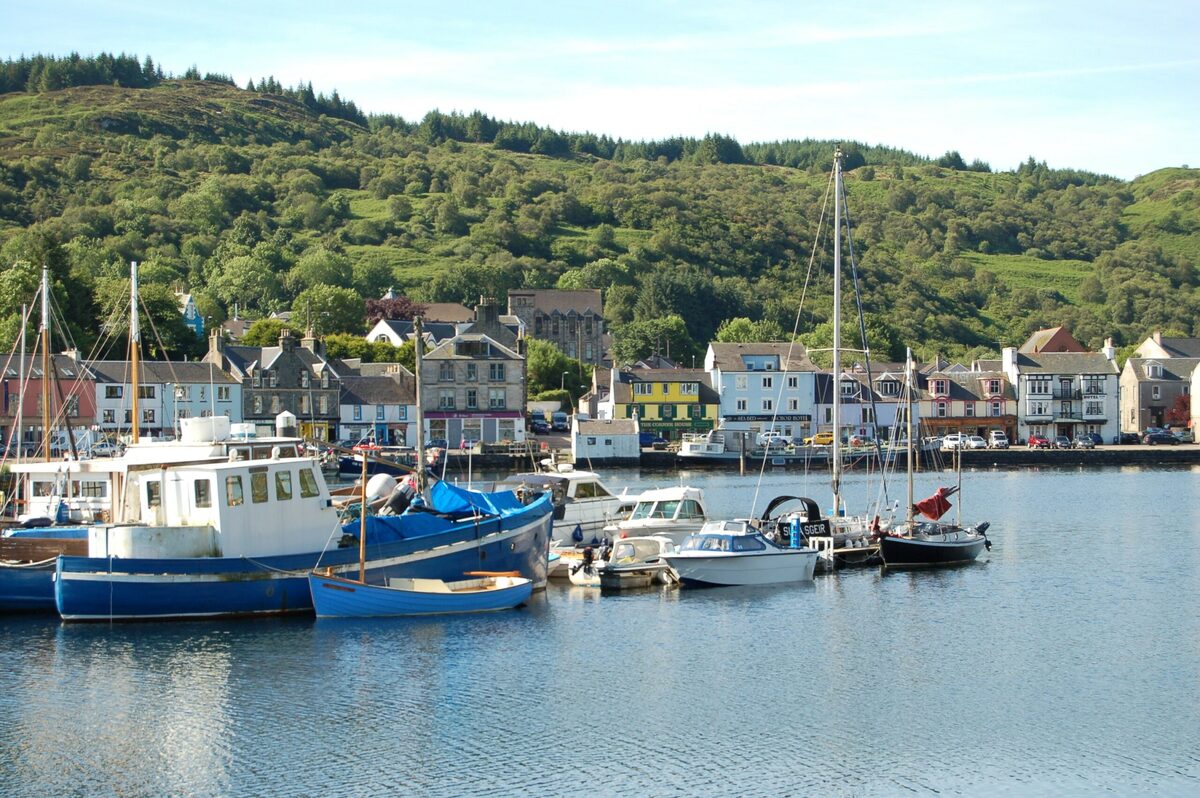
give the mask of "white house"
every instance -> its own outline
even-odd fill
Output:
[[[1027,439],[1030,433],[1053,438],[1059,435],[1071,437],[1084,433],[1097,433],[1107,442],[1117,439],[1120,427],[1119,404],[1119,374],[1115,360],[1116,351],[1109,339],[1100,352],[1020,352],[1011,346],[1003,349],[1003,370],[1011,383],[1017,387],[1017,439]]]
[[[376,376],[346,376],[341,380],[339,439],[356,441],[368,436],[381,445],[414,445],[416,440],[415,380],[412,373],[399,364],[393,364],[396,368],[394,373]]]
[[[153,361],[139,363],[139,431],[146,435],[169,436],[174,434],[179,419],[223,414],[235,423],[242,422],[242,385],[215,365],[198,361],[174,363]],[[90,367],[95,375],[96,407],[96,423],[100,430],[114,434],[128,433],[132,426],[132,369],[129,361],[97,361]]]
[[[705,356],[704,369],[709,373],[713,388],[720,397],[719,415],[723,429],[759,432],[772,428],[780,434],[799,438],[811,435],[817,428],[817,368],[808,360],[805,348],[801,344],[764,343],[710,343]]]

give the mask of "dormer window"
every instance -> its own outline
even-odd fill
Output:
[[[308,371],[302,371],[300,374],[300,388],[308,388],[310,384],[310,377]]]
[[[931,386],[930,390],[933,395],[942,396],[948,395],[948,380],[937,379],[930,382]]]
[[[1146,367],[1147,375],[1150,379],[1162,379],[1162,366],[1158,363],[1149,363]]]
[[[329,372],[322,373],[321,382],[321,387],[326,389],[330,387],[330,383]]]

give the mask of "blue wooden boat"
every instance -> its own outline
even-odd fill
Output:
[[[80,554],[87,552],[87,528],[81,526],[15,528],[0,536],[0,613],[29,612],[55,612],[55,604],[53,580],[57,557],[64,553]]]
[[[416,578],[393,578],[384,583],[366,583],[344,578],[313,573],[308,578],[314,609],[318,618],[352,618],[414,616],[488,612],[517,608],[529,600],[533,587],[532,581],[517,574],[487,574],[472,572],[480,575],[464,580],[450,581]]]

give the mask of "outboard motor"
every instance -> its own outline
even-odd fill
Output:
[[[394,489],[385,504],[382,513],[387,514],[400,515],[409,507],[416,493],[415,480],[412,475],[408,475]]]

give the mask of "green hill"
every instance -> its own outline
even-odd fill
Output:
[[[804,295],[800,333],[811,334],[828,319],[828,236],[818,242],[820,273],[806,279],[833,150],[831,141],[740,145],[724,137],[632,143],[468,116],[432,113],[419,123],[377,116],[367,126],[317,113],[300,99],[214,81],[164,80],[150,88],[93,86],[0,95],[0,259],[0,337],[10,341],[37,262],[50,261],[81,343],[95,342],[117,305],[128,260],[140,260],[146,284],[192,291],[204,315],[220,321],[237,305],[243,314],[309,308],[325,331],[361,332],[362,322],[344,301],[345,290],[370,298],[393,286],[418,300],[471,302],[518,287],[602,287],[614,331],[678,314],[692,341],[673,343],[673,353],[708,342],[724,319],[769,320],[790,331]],[[1014,172],[996,173],[949,155],[937,165],[906,152],[850,144],[847,188],[864,303],[874,338],[893,357],[902,345],[965,357],[995,352],[996,342],[1017,343],[1035,327],[1065,324],[1092,346],[1111,335],[1125,345],[1155,329],[1200,336],[1196,264],[1200,261],[1200,170],[1165,169],[1130,182],[1027,162]]]

